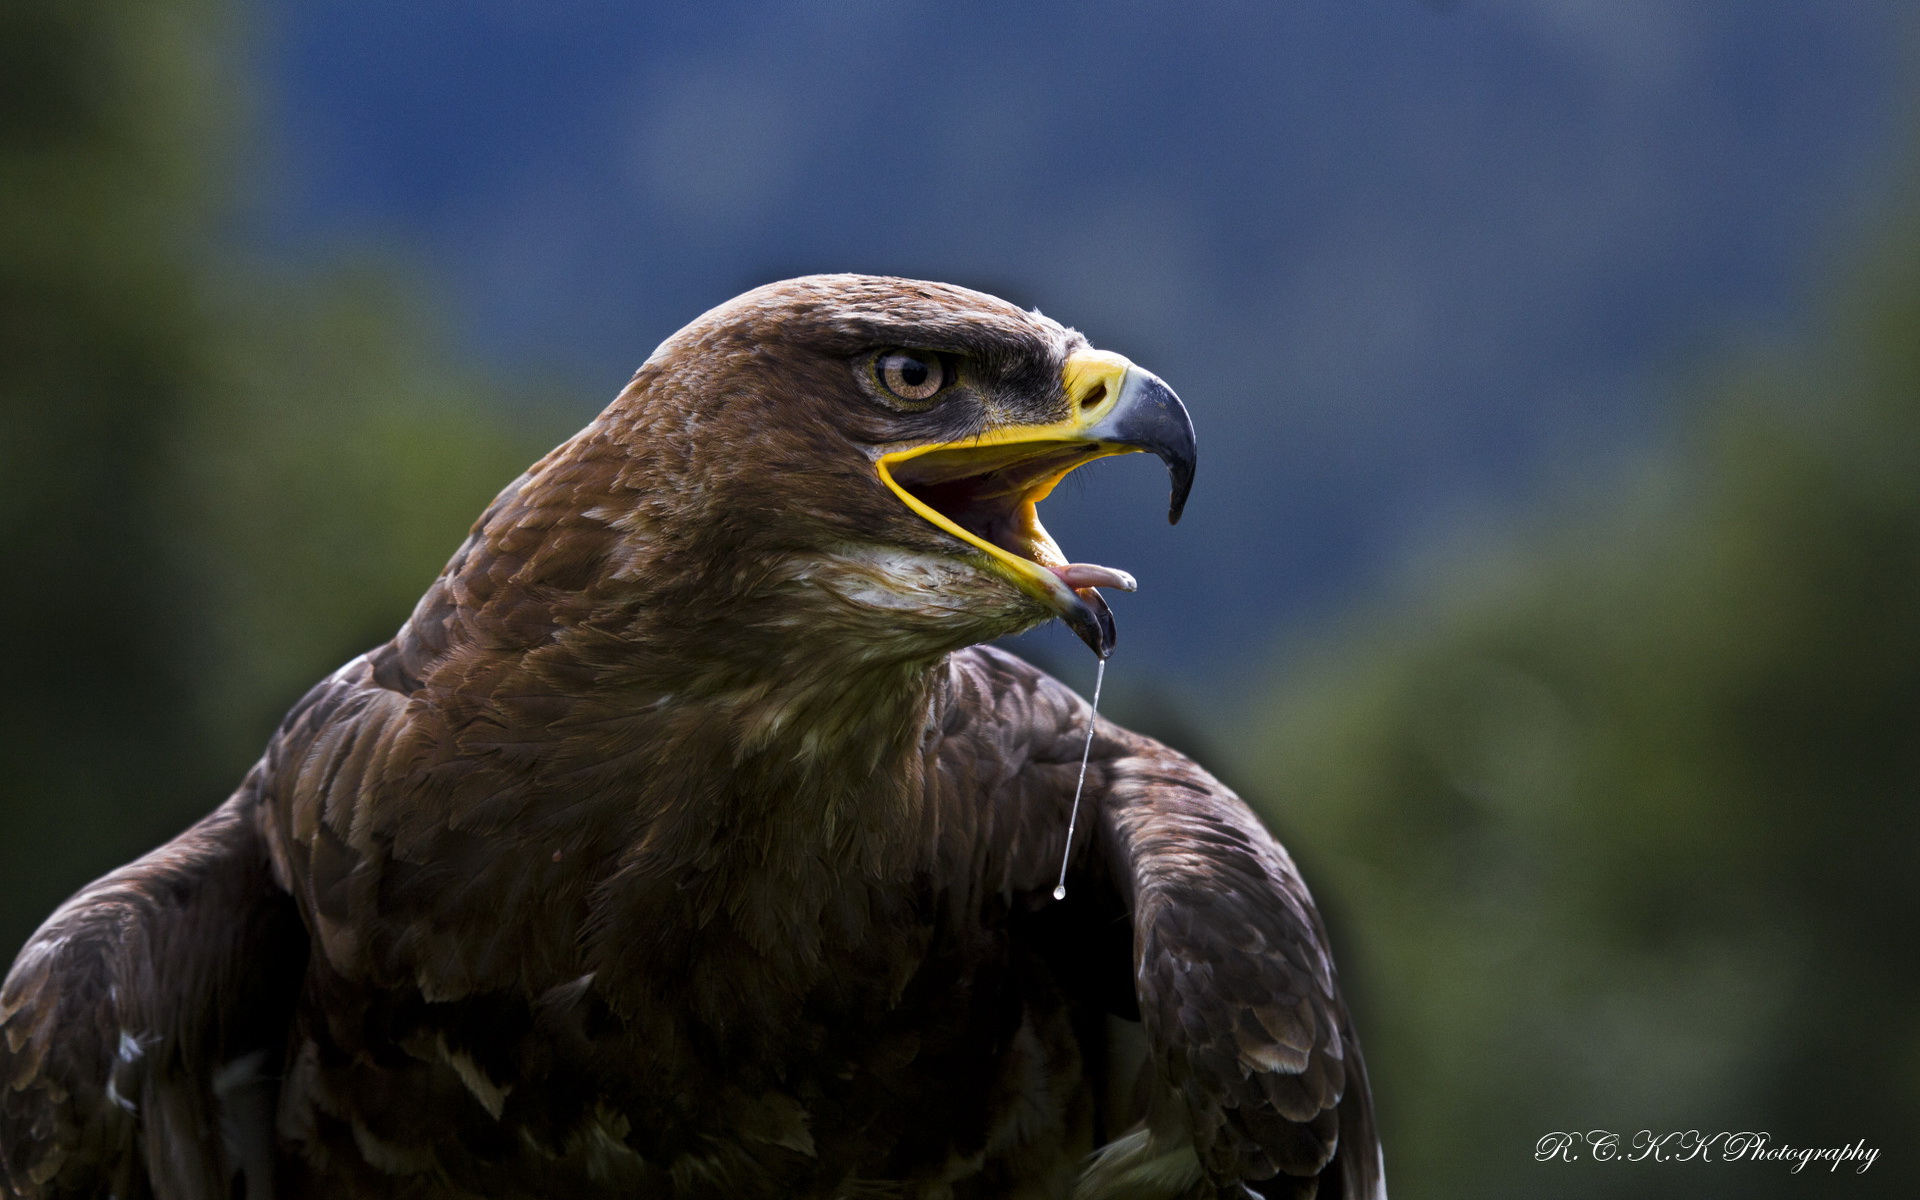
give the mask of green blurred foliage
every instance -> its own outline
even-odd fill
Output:
[[[1359,998],[1395,1185],[1413,1196],[1911,1196],[1920,1174],[1920,826],[1920,240],[1899,235],[1864,273],[1818,346],[1735,370],[1706,390],[1697,423],[1671,456],[1582,516],[1559,515],[1503,552],[1465,546],[1437,582],[1327,640],[1256,710],[1238,766],[1278,826],[1296,840],[1343,917],[1343,965]],[[1793,1174],[1781,1163],[1534,1163],[1534,1139],[1552,1130],[1763,1130],[1794,1146],[1878,1145],[1884,1156],[1866,1175]]]
[[[0,527],[10,569],[0,595],[0,871],[0,954],[6,957],[65,895],[90,878],[147,850],[210,809],[236,784],[286,707],[311,683],[396,628],[488,498],[582,416],[504,399],[509,388],[451,361],[394,272],[369,263],[307,278],[246,263],[215,238],[233,188],[228,161],[243,124],[232,68],[237,11],[203,0],[9,0],[0,11]]]
[[[389,639],[491,497],[588,415],[553,401],[551,388],[522,384],[508,404],[504,386],[452,360],[420,317],[427,306],[374,264],[334,270],[323,282],[292,286],[255,281],[233,295],[217,357],[218,381],[180,424],[174,444],[181,517],[171,555],[189,577],[195,608],[210,617],[193,646],[201,728],[221,738],[224,761],[249,764],[286,708],[309,686],[351,655]]]

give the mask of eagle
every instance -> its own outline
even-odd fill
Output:
[[[1293,861],[1237,796],[1179,752],[1096,717],[1080,695],[989,642],[1059,617],[1105,661],[1116,630],[1099,588],[1131,588],[1125,572],[1066,559],[1034,507],[1065,475],[1100,456],[1148,451],[1168,465],[1177,520],[1192,480],[1196,445],[1187,410],[1161,379],[1043,315],[957,285],[826,274],[759,287],[705,314],[661,344],[605,412],[500,492],[392,640],[347,663],[300,699],[231,798],[172,842],[80,890],[23,947],[0,992],[0,1179],[12,1197],[222,1197],[1065,1198],[1103,1200],[1385,1196],[1367,1075],[1319,916]]]

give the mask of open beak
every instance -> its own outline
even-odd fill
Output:
[[[913,511],[948,533],[981,550],[1015,583],[1050,606],[1102,660],[1110,654],[1116,637],[1113,617],[1097,587],[1134,591],[1134,579],[1125,572],[1090,564],[1070,563],[1038,520],[1036,507],[1068,472],[1099,457],[1143,451],[1155,454],[1167,465],[1172,481],[1169,521],[1177,523],[1191,486],[1197,457],[1191,420],[1177,396],[1157,377],[1110,352],[1087,350],[1069,357],[1062,372],[1071,415],[1058,423],[995,428],[966,441],[919,446],[883,454],[876,465],[881,480]]]

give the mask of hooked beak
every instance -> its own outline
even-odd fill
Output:
[[[1024,590],[1047,603],[1102,660],[1112,652],[1116,633],[1111,611],[1096,589],[1105,586],[1134,591],[1132,576],[1110,568],[1069,562],[1040,523],[1035,508],[1069,472],[1099,457],[1149,451],[1163,460],[1171,476],[1170,524],[1179,520],[1192,483],[1197,456],[1191,418],[1174,392],[1155,376],[1112,352],[1083,350],[1068,358],[1061,375],[1071,415],[1055,423],[995,428],[966,441],[919,446],[882,454],[876,465],[881,479],[909,508],[941,529],[985,553],[994,566]]]

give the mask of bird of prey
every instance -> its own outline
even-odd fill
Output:
[[[344,665],[298,702],[232,798],[174,841],[78,892],[25,945],[0,992],[0,1179],[13,1197],[782,1197],[1367,1198],[1385,1194],[1365,1071],[1316,909],[1290,858],[1235,795],[1181,754],[1102,720],[1094,726],[1078,825],[1072,815],[1089,705],[1037,668],[981,643],[1061,617],[1102,657],[1115,629],[1096,587],[1130,587],[1125,573],[1065,559],[1034,507],[1068,471],[1101,456],[1146,450],[1169,464],[1176,519],[1195,469],[1192,425],[1164,382],[1053,320],[959,286],[840,274],[769,284],[711,311],[665,341],[602,415],[500,492],[393,640]]]

